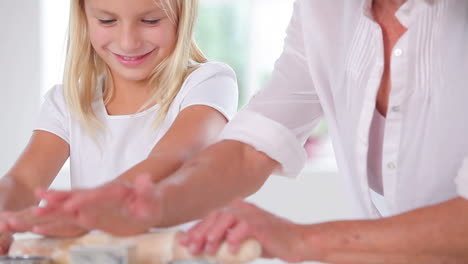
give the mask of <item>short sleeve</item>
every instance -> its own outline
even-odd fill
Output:
[[[468,157],[466,157],[458,173],[458,175],[455,181],[457,188],[458,195],[466,199],[468,199]]]
[[[228,121],[234,116],[237,111],[238,103],[238,89],[235,72],[227,65],[217,62],[210,62],[204,64],[190,75],[189,76],[182,90],[183,98],[180,105],[180,111],[190,106],[197,105],[205,105],[215,109],[225,116]]]
[[[40,112],[39,117],[35,126],[34,130],[40,130],[49,132],[54,134],[58,136],[64,140],[68,143],[70,143],[70,136],[69,121],[70,115],[64,99],[63,90],[62,86],[58,85],[55,86],[46,93]]]

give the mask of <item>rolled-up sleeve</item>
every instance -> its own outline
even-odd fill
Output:
[[[264,88],[258,93],[251,100],[226,127],[221,135],[221,139],[228,139],[240,141],[250,145],[259,151],[263,152],[281,164],[280,170],[275,173],[285,176],[292,177],[297,176],[303,167],[306,160],[306,154],[303,145],[322,116],[323,112],[310,74],[304,47],[303,31],[301,23],[301,7],[300,1],[296,1],[292,18],[287,31],[283,53],[277,61],[271,77]]]
[[[457,190],[458,194],[462,197],[466,199],[468,199],[468,157],[466,157],[458,173],[458,175],[455,181],[456,182]]]

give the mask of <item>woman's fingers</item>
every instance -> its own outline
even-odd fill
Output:
[[[236,225],[237,221],[236,217],[229,213],[221,213],[221,215],[216,222],[216,224],[208,231],[206,236],[207,240],[205,248],[205,252],[211,255],[214,255],[225,238],[230,229]]]
[[[226,240],[230,245],[230,249],[233,253],[238,251],[242,242],[248,238],[250,234],[248,222],[241,220],[249,214],[246,210],[251,208],[246,208],[248,204],[239,200],[235,200],[229,206],[222,210],[218,210],[211,213],[188,231],[179,241],[181,244],[187,247],[193,255],[200,254],[202,250],[211,255],[215,254],[218,250],[222,242]]]
[[[186,236],[188,237],[186,243],[186,247],[187,245],[189,250],[193,255],[197,255],[201,253],[205,246],[207,233],[216,223],[219,216],[219,212],[213,212],[197,224],[187,232]]]
[[[228,233],[226,237],[226,241],[228,242],[231,253],[237,253],[242,243],[243,242],[253,235],[250,232],[249,224],[245,221],[241,220]]]

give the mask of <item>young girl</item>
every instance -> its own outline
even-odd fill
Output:
[[[207,61],[192,37],[197,11],[198,0],[71,0],[71,8],[67,57],[63,85],[56,86],[47,93],[36,128],[27,147],[12,169],[0,181],[0,196],[2,215],[0,219],[0,229],[5,242],[1,246],[5,252],[9,242],[10,232],[32,231],[40,234],[58,236],[76,236],[85,233],[85,229],[64,221],[59,221],[53,215],[38,217],[31,208],[39,203],[34,194],[35,189],[49,186],[66,160],[70,157],[71,188],[92,188],[106,183],[133,182],[136,176],[146,173],[154,183],[168,176],[186,160],[215,140],[218,134],[237,109],[237,87],[235,73],[225,64]]]

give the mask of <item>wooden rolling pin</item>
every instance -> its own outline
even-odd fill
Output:
[[[51,238],[31,239],[16,240],[12,245],[9,252],[10,256],[24,255],[47,256],[51,257],[54,264],[71,264],[70,252],[70,248],[75,248],[79,246],[88,246],[125,245],[131,244],[135,246],[136,250],[136,264],[164,264],[171,261],[184,260],[194,260],[198,259],[214,261],[218,263],[233,264],[240,264],[249,262],[261,257],[261,246],[256,240],[248,240],[244,242],[237,254],[230,254],[227,243],[223,243],[217,253],[213,256],[204,255],[196,256],[192,256],[189,251],[178,243],[177,238],[180,232],[174,231],[164,231],[160,232],[150,233],[133,237],[115,237],[102,233],[92,233],[76,239],[55,239]]]

